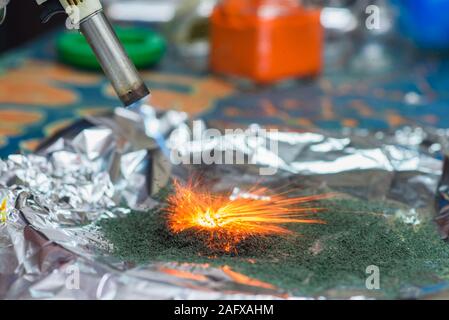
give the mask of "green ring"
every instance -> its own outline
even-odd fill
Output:
[[[118,36],[130,58],[138,69],[147,68],[159,62],[165,53],[166,45],[164,38],[155,32],[150,31],[146,29],[133,27],[129,28],[117,27],[115,29]],[[58,57],[60,61],[79,68],[94,70],[102,70],[93,51],[83,36],[78,32],[67,32],[59,36],[56,44]]]

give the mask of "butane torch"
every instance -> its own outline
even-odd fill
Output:
[[[62,12],[66,13],[72,26],[77,26],[93,50],[104,72],[124,105],[128,106],[140,100],[149,95],[149,91],[145,84],[142,80],[135,66],[129,58],[104,13],[103,8],[99,0],[35,0],[43,9],[41,18],[43,22],[47,21],[54,15]],[[6,14],[6,6],[10,0],[0,0],[0,23]]]

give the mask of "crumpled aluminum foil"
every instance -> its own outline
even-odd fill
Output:
[[[408,208],[403,218],[419,224],[419,212],[440,213],[438,220],[443,237],[449,233],[449,170],[447,165],[442,179],[443,155],[447,149],[448,131],[406,127],[396,131],[372,133],[361,130],[327,133],[263,132],[256,124],[243,132],[211,137],[206,135],[207,124],[201,121],[196,123],[195,135],[191,135],[192,124],[185,113],[174,111],[159,113],[147,104],[131,110],[117,108],[113,113],[89,117],[63,130],[41,145],[34,155],[12,155],[0,162],[0,204],[5,198],[3,214],[7,221],[0,222],[0,298],[19,299],[258,299],[297,298],[282,290],[242,282],[225,268],[170,262],[133,267],[108,255],[109,244],[102,239],[93,223],[99,219],[126,215],[131,209],[146,210],[158,203],[152,198],[174,175],[181,176],[196,165],[171,165],[173,153],[183,159],[192,159],[206,151],[225,152],[231,150],[246,157],[251,165],[223,165],[199,166],[201,172],[209,171],[214,178],[214,190],[231,189],[247,183],[261,182],[260,168],[276,174],[264,176],[264,182],[287,178],[293,185],[299,175],[302,185],[318,189],[325,187],[366,199],[386,199],[399,202]],[[365,293],[339,291],[338,296],[331,292],[323,293],[324,298],[369,298]],[[276,152],[269,148],[272,142],[277,146]],[[234,189],[235,196],[241,196],[239,189]]]

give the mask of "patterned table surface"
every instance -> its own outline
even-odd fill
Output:
[[[382,44],[372,41],[356,46],[348,39],[326,45],[326,65],[324,74],[317,79],[287,82],[277,86],[260,88],[248,87],[207,73],[194,72],[172,53],[168,54],[160,66],[154,69],[143,71],[143,77],[152,91],[152,104],[164,109],[174,108],[187,111],[193,116],[202,116],[218,126],[235,126],[256,123],[288,130],[338,129],[344,127],[357,127],[369,129],[386,129],[407,124],[418,124],[428,126],[449,127],[449,60],[441,56],[417,53],[399,43]],[[0,58],[0,158],[21,150],[32,150],[42,138],[84,115],[117,107],[119,103],[107,81],[101,74],[77,70],[56,62],[55,45],[56,33],[44,37]]]

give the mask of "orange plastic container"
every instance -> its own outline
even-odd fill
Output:
[[[211,17],[211,47],[210,64],[212,71],[222,74],[248,78],[258,83],[268,83],[287,78],[313,76],[319,74],[322,68],[323,30],[320,23],[320,9],[305,9],[295,0],[224,0],[215,7]]]

